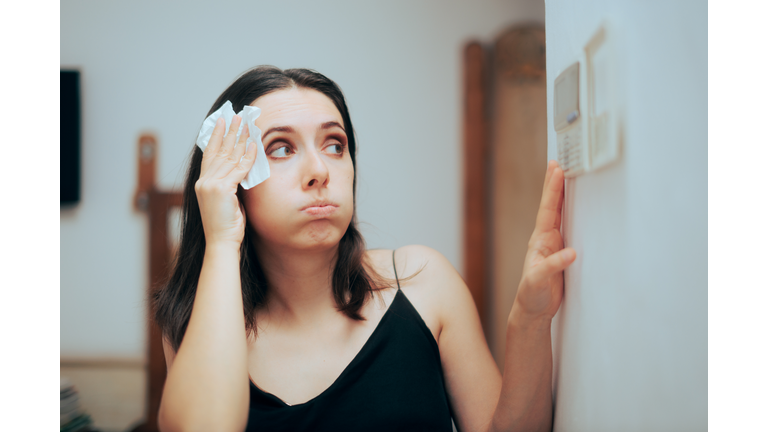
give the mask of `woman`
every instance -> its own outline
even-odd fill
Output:
[[[271,172],[269,179],[247,191],[239,186],[256,159],[256,145],[246,146],[248,128],[234,141],[241,119],[236,115],[228,132],[220,119],[204,152],[195,147],[184,189],[183,228],[179,255],[170,281],[155,299],[156,319],[163,332],[168,373],[158,419],[162,430],[451,430],[451,416],[460,431],[550,430],[552,417],[550,324],[563,296],[562,271],[576,258],[573,249],[563,249],[559,230],[564,175],[553,161],[548,166],[541,206],[524,265],[524,273],[508,322],[504,377],[500,375],[487,346],[473,300],[463,280],[441,254],[424,246],[406,246],[394,251],[366,250],[355,221],[355,136],[344,98],[336,83],[310,70],[260,67],[242,74],[214,103],[209,115],[229,100],[237,113],[247,104],[263,110],[257,120]]]

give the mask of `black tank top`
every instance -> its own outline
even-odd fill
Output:
[[[247,431],[452,431],[451,414],[445,387],[438,346],[431,332],[416,310],[400,289],[398,280],[398,290],[392,303],[363,347],[332,385],[316,397],[302,404],[288,405],[275,395],[263,391],[250,382],[250,404]]]

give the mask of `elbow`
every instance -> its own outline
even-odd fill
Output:
[[[168,409],[165,399],[164,397],[161,401],[160,408],[158,412],[158,430],[162,432],[185,432],[193,430],[191,425],[186,425],[184,421],[185,417],[182,413],[175,414]]]
[[[195,413],[169,409],[162,400],[158,416],[158,429],[162,432],[208,432],[212,431],[235,432],[244,432],[247,422],[247,416],[241,421],[236,421],[238,416],[219,416],[214,413],[206,413],[206,415],[195,415]],[[198,410],[197,414],[203,414]]]

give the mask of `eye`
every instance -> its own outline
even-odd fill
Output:
[[[342,155],[344,151],[344,147],[342,144],[338,143],[334,143],[326,147],[326,149],[329,153],[337,155]]]
[[[274,150],[270,150],[269,156],[277,158],[284,158],[289,156],[293,154],[293,150],[288,146],[284,145]]]

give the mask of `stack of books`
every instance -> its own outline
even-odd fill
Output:
[[[61,406],[60,415],[60,432],[74,432],[87,430],[91,430],[92,420],[88,414],[82,409],[79,402],[79,398],[77,390],[71,381],[65,377],[61,377],[60,382],[60,402]]]

